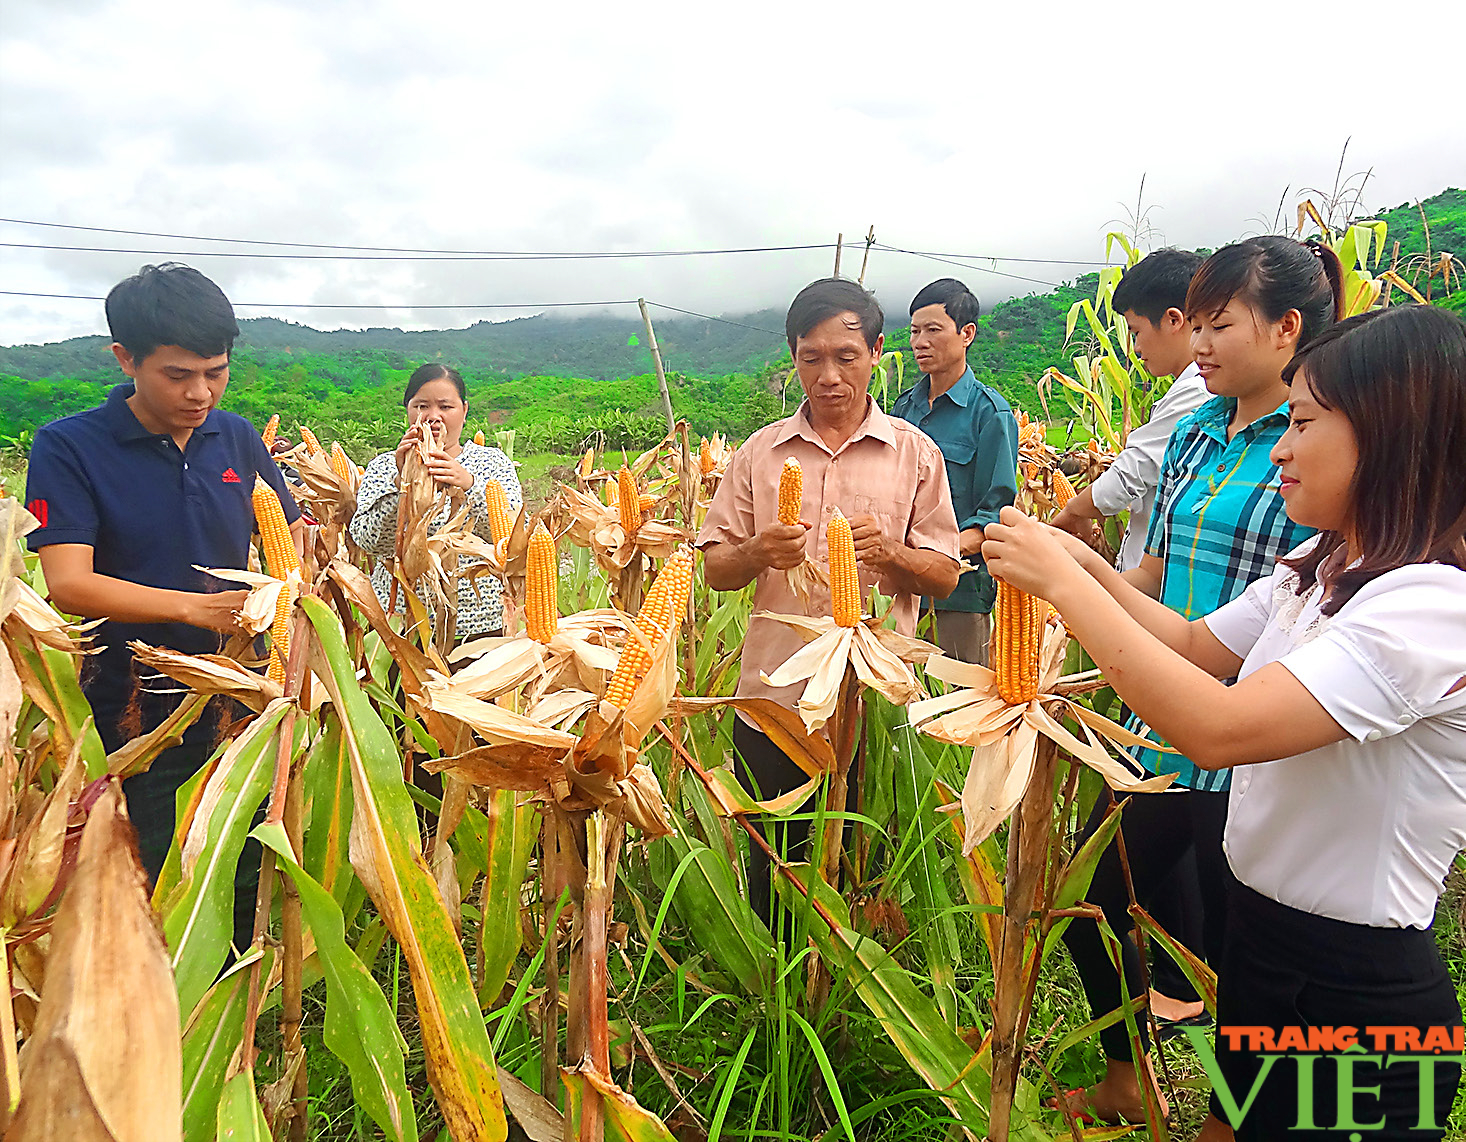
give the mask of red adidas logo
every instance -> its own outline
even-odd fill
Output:
[[[231,466],[223,472],[221,478],[222,482],[227,483],[240,483],[241,479]]]

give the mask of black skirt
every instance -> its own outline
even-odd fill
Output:
[[[1459,1000],[1430,930],[1370,927],[1324,918],[1282,905],[1234,881],[1219,982],[1216,1058],[1235,1107],[1242,1107],[1257,1084],[1254,1100],[1234,1129],[1239,1140],[1318,1139],[1442,1139],[1461,1077],[1462,1015]],[[1213,1090],[1211,1112],[1225,1122],[1232,1120],[1221,1094]],[[1344,1052],[1352,1039],[1359,1049]]]

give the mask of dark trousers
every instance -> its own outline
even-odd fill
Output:
[[[736,774],[743,786],[759,799],[766,800],[795,789],[808,780],[808,775],[767,736],[735,715],[733,737]],[[752,817],[750,821],[786,862],[809,860],[810,820],[772,820],[767,823]],[[751,844],[748,877],[749,902],[754,911],[773,931],[772,862],[757,844]],[[847,789],[846,810],[854,813],[857,803],[859,781],[853,763]],[[800,811],[809,811],[814,807],[811,799]]]
[[[175,829],[176,799],[179,788],[205,764],[214,750],[209,743],[179,745],[160,753],[147,771],[122,782],[129,815],[138,834],[139,854],[151,886],[156,884],[171,845]],[[247,839],[234,877],[233,944],[240,951],[248,947],[252,940],[262,849],[257,841]],[[256,813],[253,825],[263,821],[265,809],[263,804]]]
[[[1230,1026],[1272,1028],[1353,1027],[1366,1053],[1352,1064],[1352,1123],[1340,1127],[1337,1100],[1339,1070],[1334,1056],[1325,1053],[1313,1063],[1313,1129],[1299,1130],[1299,1065],[1291,1058],[1279,1058],[1262,1082],[1256,1100],[1236,1130],[1238,1141],[1289,1139],[1441,1139],[1462,1074],[1458,1063],[1435,1058],[1430,1074],[1416,1060],[1432,1054],[1377,1048],[1368,1027],[1413,1027],[1423,1036],[1429,1027],[1459,1028],[1463,1023],[1459,1002],[1430,930],[1368,927],[1313,915],[1282,905],[1234,881],[1219,987],[1217,1061],[1239,1106],[1244,1102],[1265,1062],[1243,1041],[1235,1051],[1223,1029]],[[1211,1112],[1227,1122],[1215,1093]],[[1420,1131],[1423,1107],[1429,1112]]]
[[[1146,908],[1162,884],[1188,853],[1194,849],[1203,911],[1201,952],[1214,967],[1220,960],[1226,921],[1227,885],[1233,880],[1221,847],[1228,797],[1226,792],[1179,792],[1130,795],[1123,812],[1121,828],[1136,901]],[[1124,978],[1131,999],[1144,994],[1137,948],[1127,934],[1133,925],[1118,843],[1111,843],[1100,859],[1086,900],[1103,910],[1108,924],[1121,941]],[[1119,978],[1095,923],[1079,918],[1068,925],[1063,938],[1078,971],[1094,1016],[1101,1016],[1121,1005]],[[1100,1031],[1101,1045],[1108,1059],[1130,1059],[1131,1053],[1126,1025],[1122,1020]],[[1084,831],[1086,839],[1098,829],[1110,804],[1104,795],[1097,802]],[[1148,1034],[1143,1018],[1138,1021],[1142,1045],[1148,1045]]]
[[[1188,948],[1199,952],[1203,946],[1203,908],[1194,847],[1183,856],[1171,873],[1158,887],[1148,910],[1159,925]],[[1171,956],[1162,951],[1156,951],[1152,944],[1151,971],[1151,986],[1163,995],[1184,1002],[1196,1002],[1201,998],[1187,977]]]

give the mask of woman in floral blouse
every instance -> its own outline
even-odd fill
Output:
[[[496,479],[504,488],[512,510],[523,502],[514,465],[500,449],[460,440],[468,412],[465,384],[456,370],[438,363],[420,366],[409,379],[403,398],[409,426],[395,450],[379,455],[369,464],[358,491],[358,507],[350,525],[350,534],[361,549],[376,557],[391,556],[395,550],[401,469],[408,452],[426,431],[431,434],[428,467],[438,485],[463,490],[476,533],[490,539],[485,489],[487,479]],[[504,622],[500,583],[492,576],[460,579],[456,631],[459,638],[501,634]],[[379,559],[372,574],[373,587],[385,608],[390,602],[393,579],[386,563]],[[438,528],[448,520],[447,505],[431,525]],[[396,610],[400,613],[405,607],[399,587]]]

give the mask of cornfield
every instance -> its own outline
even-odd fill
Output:
[[[492,542],[475,534],[460,492],[438,489],[419,460],[405,464],[397,548],[389,563],[406,617],[388,614],[347,531],[360,471],[338,443],[328,452],[308,430],[288,457],[317,526],[301,561],[282,533],[279,506],[257,498],[264,572],[216,571],[251,588],[244,614],[269,651],[236,639],[222,655],[195,656],[134,644],[150,685],[186,692],[166,725],[106,756],[77,682],[88,630],[50,609],[21,539],[37,523],[14,500],[0,499],[0,766],[0,931],[9,1002],[0,1005],[8,1138],[214,1141],[235,1138],[382,1137],[393,1140],[828,1138],[1105,1139],[1134,1128],[1085,1128],[1043,1104],[1079,1072],[1100,1020],[1056,1034],[1057,939],[1067,923],[1099,923],[1112,949],[1121,939],[1083,899],[1099,855],[1120,827],[1121,809],[1081,848],[1072,837],[1101,792],[1162,789],[1168,778],[1137,782],[1112,751],[1140,741],[1111,720],[1114,698],[1043,602],[1005,588],[995,617],[994,670],[957,662],[884,626],[885,599],[857,597],[848,524],[836,518],[830,565],[788,574],[836,585],[835,614],[770,616],[800,629],[806,644],[769,679],[806,684],[796,709],[733,696],[751,596],[709,592],[689,545],[733,454],[719,438],[694,447],[683,425],[635,459],[587,453],[570,485],[537,512],[495,510]],[[150,895],[131,843],[120,779],[141,771],[211,704],[243,706],[209,762],[180,792],[173,849]],[[739,783],[729,763],[734,709],[778,742],[808,778],[795,792],[765,801]],[[1074,493],[1040,423],[1022,432],[1020,507],[1042,518]],[[488,576],[503,586],[505,637],[460,642],[453,630],[458,581]],[[264,851],[252,945],[230,951],[233,874],[248,837]],[[809,861],[790,862],[756,822],[799,812],[814,818]],[[772,926],[748,904],[746,854],[766,850],[779,890]],[[1214,1007],[1211,972],[1136,908],[1136,926],[1168,950]],[[350,1089],[346,1125],[311,1083],[334,1066]],[[1137,1006],[1100,1016],[1124,1021],[1138,1052]],[[1150,1138],[1170,1137],[1157,1107],[1150,1108]],[[1079,485],[1104,466],[1099,448]]]

